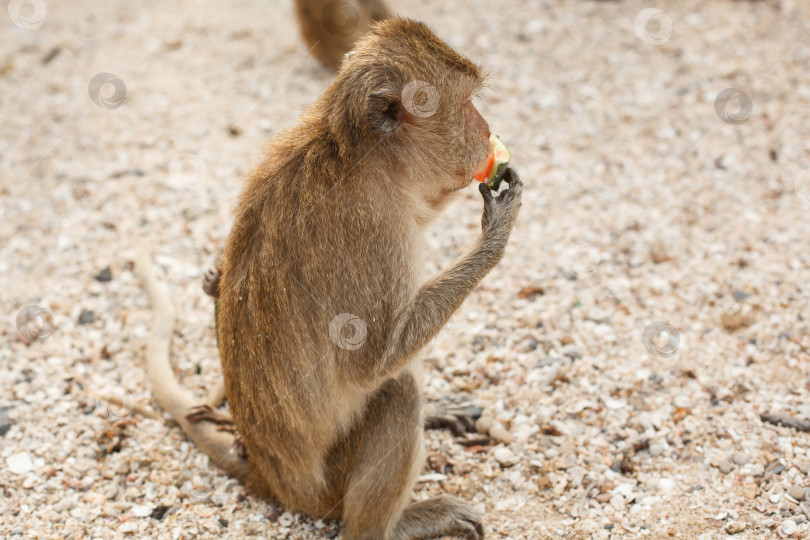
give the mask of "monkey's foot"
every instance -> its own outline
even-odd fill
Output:
[[[219,296],[219,290],[222,273],[221,267],[217,266],[217,267],[209,269],[205,274],[203,278],[202,288],[205,293],[217,300]]]
[[[214,423],[220,426],[227,425],[234,425],[233,419],[230,414],[214,409],[208,404],[201,405],[191,408],[189,413],[186,415],[186,419],[190,422],[195,423],[205,421]],[[227,432],[227,429],[222,430]]]
[[[247,454],[246,449],[236,426],[231,415],[227,413],[217,410],[206,404],[192,408],[185,418],[190,422],[195,423],[204,421],[211,422],[217,425],[217,430],[230,433],[234,436],[234,449],[241,458],[246,458]]]
[[[239,457],[246,459],[247,457],[247,453],[246,448],[242,439],[235,425],[219,425],[216,430],[231,433],[234,437],[233,447]]]
[[[464,538],[466,540],[484,540],[484,530],[479,514],[467,503],[453,497],[444,495],[437,498],[413,503],[406,507],[393,535],[396,540],[403,540],[415,538],[432,538],[448,536]]]
[[[465,405],[448,405],[441,402],[433,404],[426,404],[425,411],[429,413],[424,417],[424,425],[425,429],[449,429],[456,437],[465,437],[467,433],[475,432],[475,421],[481,416],[482,412],[480,408],[471,404]]]

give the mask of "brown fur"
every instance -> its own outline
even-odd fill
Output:
[[[325,66],[331,69],[337,69],[344,57],[361,35],[368,31],[372,23],[379,21],[389,16],[390,12],[382,0],[295,0],[295,7],[301,33],[312,55]]]
[[[237,204],[235,220],[224,251],[218,303],[218,340],[229,407],[247,453],[251,473],[238,475],[251,489],[290,508],[316,516],[343,517],[346,539],[403,540],[455,535],[470,539],[484,538],[479,516],[464,502],[448,496],[408,505],[413,485],[423,463],[419,350],[434,337],[479,281],[500,261],[519,208],[522,185],[512,169],[506,173],[510,188],[495,199],[483,185],[482,232],[471,251],[439,275],[425,282],[420,272],[425,226],[447,203],[452,193],[467,185],[489,152],[489,128],[468,99],[483,84],[479,69],[440,40],[421,23],[389,17],[363,37],[323,95],[305,112],[300,123],[271,143],[265,159],[250,176]],[[340,347],[330,334],[330,323],[346,312],[363,320],[368,331],[360,347]],[[413,80],[428,82],[439,97],[435,110],[420,114],[402,95]],[[222,448],[198,443],[209,456]]]

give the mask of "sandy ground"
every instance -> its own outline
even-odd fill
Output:
[[[467,398],[485,410],[478,427],[496,439],[491,445],[464,447],[447,432],[428,433],[429,459],[415,498],[450,492],[473,502],[485,515],[489,538],[717,538],[738,530],[736,538],[805,537],[810,513],[810,435],[760,420],[763,412],[810,419],[808,310],[810,193],[810,5],[799,0],[640,2],[541,1],[509,2],[391,0],[398,12],[423,19],[451,44],[480,62],[491,75],[491,91],[478,107],[511,149],[526,186],[523,209],[504,258],[425,351],[430,396]],[[151,316],[150,305],[131,269],[136,239],[147,237],[178,309],[173,353],[179,375],[201,396],[219,377],[211,305],[200,291],[200,278],[227,237],[234,197],[264,142],[286,126],[329,84],[332,75],[307,56],[286,1],[43,2],[26,7],[18,26],[0,10],[0,402],[0,538],[319,538],[336,535],[337,525],[286,511],[251,496],[209,464],[177,428],[129,411],[134,404],[154,407],[141,363]],[[447,265],[472,243],[480,223],[480,196],[472,185],[432,229],[436,268]],[[126,98],[92,91],[98,73],[111,73]],[[31,334],[38,319],[50,328],[29,345],[17,333]],[[95,392],[124,398],[122,409],[97,399]]]

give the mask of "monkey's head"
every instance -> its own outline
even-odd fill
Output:
[[[375,25],[358,43],[343,63],[335,81],[325,93],[329,128],[336,137],[341,155],[350,159],[371,159],[384,166],[388,177],[408,183],[402,187],[435,211],[444,206],[450,194],[468,185],[490,154],[489,126],[470,100],[483,89],[484,77],[478,67],[441,40],[422,23],[400,18],[388,18]]]

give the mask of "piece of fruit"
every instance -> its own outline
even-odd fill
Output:
[[[511,154],[505,145],[497,135],[491,134],[490,138],[491,152],[481,171],[475,175],[475,179],[485,184],[491,190],[496,191],[498,190],[511,158]]]

